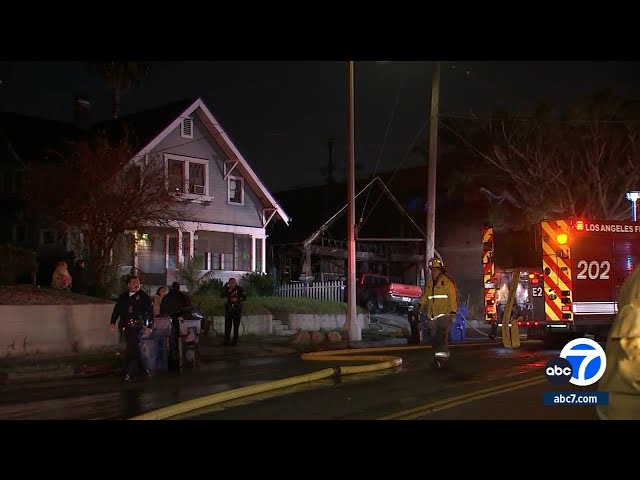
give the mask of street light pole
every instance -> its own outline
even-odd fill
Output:
[[[348,130],[347,134],[348,144],[348,203],[347,227],[348,236],[347,259],[347,295],[348,307],[345,328],[349,333],[349,339],[352,341],[361,341],[361,330],[357,320],[356,299],[356,252],[355,229],[355,159],[354,132],[355,132],[354,123],[354,68],[353,61],[348,61]]]
[[[440,80],[440,62],[434,62],[433,68],[431,100],[430,129],[428,147],[429,156],[428,161],[427,209],[426,224],[425,272],[430,272],[428,265],[429,259],[434,256],[435,246],[435,222],[436,200],[436,177],[438,129],[439,92]]]
[[[640,198],[640,192],[638,191],[632,191],[626,193],[626,198],[631,202],[632,206],[632,219],[633,221],[637,221],[637,203]]]

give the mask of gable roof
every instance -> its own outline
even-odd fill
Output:
[[[125,131],[125,126],[130,127],[135,133],[132,145],[135,159],[141,157],[149,153],[165,138],[182,123],[184,118],[194,115],[198,117],[226,155],[230,161],[237,161],[236,169],[255,193],[265,209],[273,211],[288,225],[291,219],[265,186],[233,143],[201,98],[185,99],[153,109],[128,115],[95,125],[94,129],[101,129],[113,137],[123,135]]]
[[[276,215],[288,225],[291,219],[262,182],[222,128],[201,98],[187,98],[154,108],[93,124],[90,130],[103,132],[113,139],[121,139],[128,130],[134,134],[129,138],[135,158],[143,156],[151,151],[186,118],[196,114],[230,161],[237,162],[235,169],[244,179],[246,184],[253,190],[265,209],[265,220]],[[0,112],[0,132],[4,133],[17,156],[21,161],[34,160],[42,160],[47,149],[63,142],[86,133],[71,124],[7,112]]]

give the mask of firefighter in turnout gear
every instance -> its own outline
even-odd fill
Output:
[[[425,286],[425,290],[418,304],[418,309],[425,311],[430,330],[433,353],[432,367],[440,368],[446,365],[450,356],[448,344],[450,329],[457,313],[457,295],[455,283],[445,274],[445,264],[440,258],[434,257],[429,260],[428,264],[431,275]]]

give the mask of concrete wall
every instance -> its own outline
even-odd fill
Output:
[[[109,331],[109,322],[113,307],[113,303],[99,304],[67,305],[30,305],[26,306],[0,305],[0,356],[21,355],[39,353],[66,353],[82,351],[100,347],[115,346],[120,342],[118,333]]]
[[[334,330],[342,330],[346,320],[346,315],[342,314],[304,314],[280,313],[276,317],[289,327],[289,329],[294,330],[301,329],[307,331]],[[369,314],[357,314],[357,320],[361,329],[365,329],[369,327],[370,322],[370,318]]]
[[[272,320],[272,315],[246,315],[242,317],[239,332],[240,336],[249,334],[264,335],[270,335],[273,333]],[[220,335],[224,335],[224,316],[213,316],[213,329]]]

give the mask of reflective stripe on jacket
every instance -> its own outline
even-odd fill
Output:
[[[457,313],[457,297],[456,288],[452,280],[448,278],[445,274],[441,274],[435,281],[431,278],[426,282],[425,289],[419,303],[420,307],[425,307],[425,311],[429,317],[435,317],[444,314]]]

